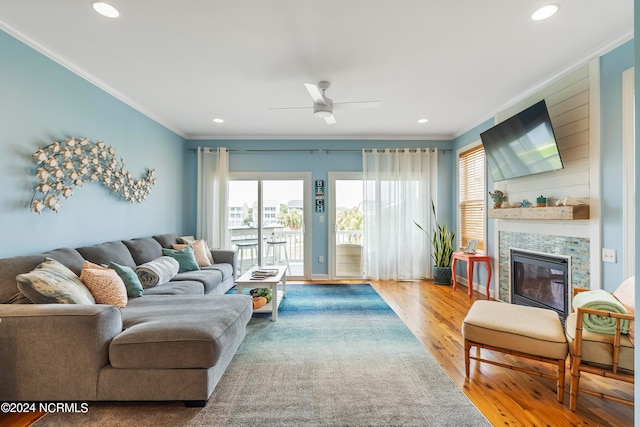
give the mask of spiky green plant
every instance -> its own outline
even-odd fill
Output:
[[[433,200],[431,202],[433,215],[436,225],[431,235],[414,220],[414,222],[429,238],[431,242],[433,250],[432,256],[435,267],[446,267],[451,265],[453,251],[453,242],[455,237],[455,233],[449,230],[447,224],[439,225],[437,222],[435,207]]]

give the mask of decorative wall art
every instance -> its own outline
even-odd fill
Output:
[[[85,138],[75,138],[71,137],[61,142],[55,142],[48,146],[38,150],[33,156],[38,166],[36,176],[39,181],[34,190],[31,206],[33,212],[40,213],[44,210],[48,209],[58,212],[61,207],[61,198],[69,198],[73,193],[74,187],[81,187],[86,182],[100,182],[131,203],[140,203],[148,197],[155,182],[154,169],[147,170],[145,178],[134,179],[131,173],[125,170],[125,161],[121,158],[119,162],[115,156],[116,150],[102,141],[92,142]]]

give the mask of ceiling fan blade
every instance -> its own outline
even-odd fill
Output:
[[[326,105],[326,102],[323,95],[317,85],[308,83],[304,83],[305,86],[310,95],[314,102],[314,103]]]
[[[325,122],[328,124],[335,124],[336,122],[335,116],[333,115],[329,115],[331,116],[325,117]]]
[[[313,107],[303,106],[305,107],[300,106],[302,107],[271,107],[267,109],[270,110],[292,110],[309,109],[313,109]]]
[[[334,102],[334,108],[339,109],[346,109],[367,108],[377,108],[382,106],[382,101],[362,101],[360,102]]]

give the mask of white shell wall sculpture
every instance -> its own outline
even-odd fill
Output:
[[[100,182],[128,201],[134,203],[140,203],[148,197],[155,182],[154,170],[147,170],[146,177],[139,179],[134,179],[131,173],[125,170],[125,161],[121,158],[119,162],[115,157],[116,150],[102,141],[92,142],[85,138],[75,138],[71,137],[62,142],[55,142],[48,146],[38,150],[33,156],[38,166],[36,176],[39,180],[39,184],[35,187],[31,207],[32,212],[40,213],[46,209],[59,211],[62,198],[68,199],[73,193],[74,187],[80,187],[86,182]]]

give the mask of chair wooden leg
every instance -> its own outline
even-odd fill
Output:
[[[558,369],[557,392],[557,396],[558,402],[563,403],[564,399],[565,383],[565,366],[566,360],[558,360]]]
[[[577,402],[579,385],[580,377],[580,368],[579,370],[580,362],[580,357],[571,356],[571,367],[570,398],[570,407],[571,411],[576,411],[577,407]]]
[[[469,378],[470,376],[470,356],[471,344],[468,340],[464,339],[465,347],[465,369],[466,377]]]

